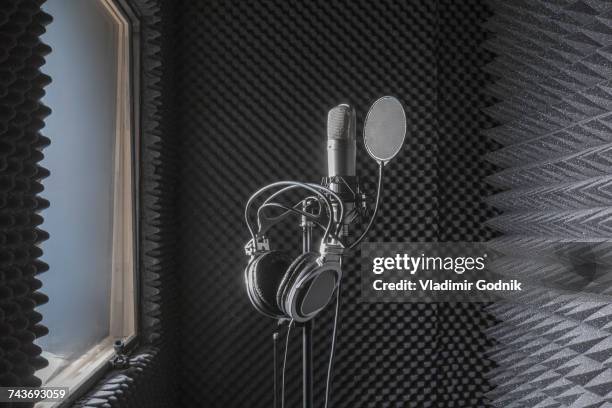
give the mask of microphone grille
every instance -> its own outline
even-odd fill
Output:
[[[355,139],[355,119],[354,110],[348,104],[341,104],[329,110],[327,125],[327,135],[329,140],[350,139]]]

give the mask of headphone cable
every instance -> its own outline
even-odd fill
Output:
[[[275,182],[261,188],[250,196],[245,206],[244,213],[245,221],[251,235],[254,244],[256,241],[256,235],[250,221],[249,212],[254,200],[266,191],[276,187],[289,186],[292,188],[301,188],[312,192],[319,197],[325,202],[329,215],[329,219],[324,236],[326,239],[330,234],[333,221],[333,208],[330,199],[319,191],[323,187],[309,183],[304,183],[292,181],[278,181],[280,182]]]
[[[298,184],[303,184],[327,193],[335,199],[338,204],[340,208],[340,212],[339,219],[336,223],[335,234],[337,235],[339,231],[342,224],[342,220],[344,219],[345,213],[344,203],[337,194],[337,193],[327,187],[318,184],[312,183],[303,183],[295,182],[295,185],[291,185],[275,192],[266,199],[263,204],[258,210],[258,218],[260,209],[270,203],[272,199],[290,190],[297,188],[303,187]],[[330,213],[330,218],[334,219],[333,209]],[[299,201],[301,202],[305,200]]]

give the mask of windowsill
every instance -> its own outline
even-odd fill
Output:
[[[44,351],[41,355],[49,361],[49,366],[44,369],[40,370],[37,374],[43,382],[44,387],[69,387],[68,399],[96,373],[110,363],[109,362],[115,354],[114,349],[114,339],[108,337],[77,359],[70,363],[65,358]],[[59,406],[63,402],[40,402],[35,405],[35,408],[54,408]],[[131,342],[135,336],[131,336],[124,340],[127,344]]]

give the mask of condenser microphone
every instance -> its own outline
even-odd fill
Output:
[[[358,192],[358,185],[356,175],[356,117],[354,109],[346,104],[341,104],[329,110],[327,125],[327,175],[324,179],[324,184],[339,196],[345,207],[345,215],[342,221],[343,227],[339,235],[345,236],[350,235],[348,225],[354,222],[356,215],[354,210]]]
[[[327,158],[328,178],[338,177],[354,177],[356,174],[356,149],[355,112],[353,108],[346,104],[341,104],[329,110],[327,125]]]

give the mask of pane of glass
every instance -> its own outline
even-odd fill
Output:
[[[43,244],[44,258],[51,269],[40,277],[50,301],[39,309],[51,333],[37,342],[52,360],[52,365],[66,365],[109,335],[110,293],[112,258],[113,177],[117,106],[117,25],[105,7],[97,0],[48,0],[42,8],[54,18],[42,40],[54,49],[42,70],[54,80],[46,89],[44,103],[52,109],[52,114],[47,118],[44,132],[53,142],[44,152],[45,158],[42,165],[50,170],[51,176],[44,181],[45,189],[43,194],[52,204],[44,213],[44,229],[50,233],[50,239]]]

